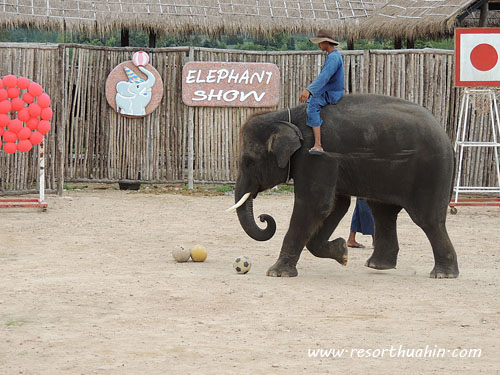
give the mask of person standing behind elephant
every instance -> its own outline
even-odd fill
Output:
[[[372,235],[372,244],[374,241],[374,220],[369,206],[367,202],[363,199],[357,197],[355,209],[352,217],[349,237],[347,241],[347,246],[353,248],[364,248],[365,246],[357,242],[355,238],[357,231],[365,235]]]
[[[314,145],[308,152],[313,155],[323,155],[324,151],[321,144],[321,132],[320,127],[323,121],[320,115],[321,108],[328,104],[335,104],[339,102],[343,95],[344,91],[344,73],[343,60],[341,55],[335,48],[339,43],[333,39],[333,33],[327,30],[322,29],[318,32],[316,37],[310,38],[310,42],[317,43],[322,51],[327,52],[327,57],[319,75],[307,88],[303,90],[299,98],[300,103],[308,103],[307,108],[307,125],[312,127],[315,141]]]

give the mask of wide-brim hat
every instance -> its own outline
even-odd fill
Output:
[[[339,42],[335,41],[333,37],[333,33],[328,30],[324,29],[320,29],[315,37],[310,38],[310,41],[313,43],[329,42],[335,45],[339,45]]]

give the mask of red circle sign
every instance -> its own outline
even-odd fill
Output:
[[[497,64],[498,60],[498,54],[496,50],[492,45],[483,43],[478,45],[471,50],[470,58],[472,65],[477,69],[481,71],[487,71],[492,69]]]

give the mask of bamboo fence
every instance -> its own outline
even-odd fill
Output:
[[[247,51],[181,47],[177,48],[142,49],[151,55],[151,64],[159,71],[164,83],[164,96],[158,108],[150,115],[141,119],[132,119],[117,115],[107,102],[105,96],[105,84],[107,76],[116,65],[129,59],[138,48],[112,48],[67,44],[53,45],[31,44],[0,44],[0,76],[8,74],[22,75],[41,84],[51,97],[55,114],[52,130],[46,140],[46,185],[49,190],[62,192],[64,182],[117,182],[123,180],[145,183],[186,183],[191,176],[197,182],[233,182],[236,178],[240,127],[251,114],[263,110],[256,108],[187,107],[182,103],[182,66],[188,61],[267,62],[277,64],[281,73],[281,92],[279,105],[271,110],[296,106],[301,91],[318,75],[325,57],[320,51],[298,52],[294,51],[278,52]],[[401,50],[341,51],[344,61],[347,93],[376,93],[404,98],[428,108],[436,117],[454,142],[462,90],[454,87],[454,52],[449,50]],[[35,152],[9,155],[0,151],[0,192],[24,192],[32,190],[36,184],[38,164]],[[462,185],[496,186],[493,151],[474,149],[467,154]],[[477,114],[470,129],[470,137],[478,139],[490,136],[489,114]]]

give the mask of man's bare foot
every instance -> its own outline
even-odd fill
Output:
[[[322,147],[320,146],[315,146],[310,149],[309,150],[309,154],[314,155],[323,155],[324,153],[324,151]]]

